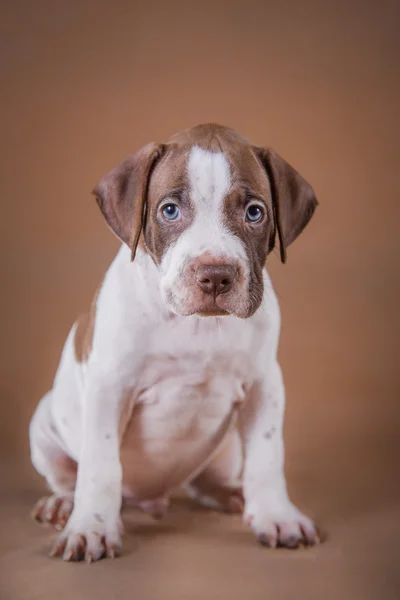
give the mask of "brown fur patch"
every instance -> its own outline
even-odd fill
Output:
[[[99,286],[95,294],[88,312],[80,315],[76,323],[76,327],[74,341],[75,358],[80,363],[87,362],[91,351],[95,324],[97,301],[101,286]]]
[[[195,208],[191,205],[189,183],[187,175],[187,164],[189,153],[195,145],[212,152],[224,152],[229,163],[233,180],[232,195],[237,196],[236,192],[263,198],[270,206],[270,218],[267,224],[267,230],[261,242],[262,249],[258,252],[261,262],[265,261],[266,255],[271,247],[270,230],[274,231],[269,183],[265,172],[256,156],[246,140],[235,131],[215,124],[205,124],[184,131],[174,136],[163,146],[165,152],[154,168],[149,184],[146,217],[143,229],[145,239],[141,243],[141,248],[150,253],[154,261],[159,264],[165,252],[193,222]],[[159,203],[166,196],[182,208],[183,219],[179,222],[167,223],[159,216]],[[226,204],[227,210],[226,221],[236,220],[236,213],[229,214],[229,199]]]
[[[156,264],[160,263],[165,252],[179,237],[192,222],[194,217],[194,208],[191,204],[187,178],[186,168],[188,149],[174,144],[167,145],[163,156],[154,168],[149,185],[146,215],[143,229],[144,233],[144,249],[149,252]],[[160,216],[160,203],[165,199],[169,199],[182,209],[183,219],[177,222],[168,222]]]

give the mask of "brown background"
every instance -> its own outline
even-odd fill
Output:
[[[399,138],[399,4],[395,1],[365,2],[321,1],[131,2],[28,0],[1,3],[1,106],[1,253],[0,446],[2,459],[0,597],[8,600],[117,598],[158,599],[220,599],[311,598],[400,599],[398,542],[400,535],[398,445],[400,407],[398,370]],[[161,140],[186,127],[213,120],[234,127],[256,143],[271,145],[313,183],[321,203],[314,220],[290,250],[288,266],[281,266],[274,255],[269,266],[280,299],[283,316],[281,355],[288,395],[286,430],[288,484],[295,500],[318,520],[329,538],[320,548],[295,552],[260,550],[238,519],[197,510],[189,502],[177,502],[163,524],[134,513],[128,514],[124,557],[90,566],[65,564],[45,558],[51,534],[28,520],[29,509],[45,487],[30,467],[27,426],[40,396],[50,388],[64,339],[78,312],[85,307],[119,245],[105,226],[90,191],[99,178],[126,155],[147,142]]]

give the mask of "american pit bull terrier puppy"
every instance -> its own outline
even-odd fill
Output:
[[[163,144],[149,143],[107,174],[93,191],[107,224],[123,243],[98,290],[89,311],[74,324],[66,341],[52,389],[42,398],[30,423],[31,462],[51,487],[52,495],[37,502],[34,517],[62,529],[51,553],[69,560],[110,558],[120,553],[122,529],[120,514],[122,502],[133,503],[157,517],[165,513],[172,490],[180,486],[201,503],[211,508],[241,512],[260,542],[271,547],[317,543],[316,526],[293,505],[288,496],[284,473],[284,445],[282,435],[285,398],[281,371],[277,359],[280,324],[279,306],[264,265],[278,238],[281,260],[285,262],[287,249],[308,223],[318,202],[310,185],[274,151],[254,146],[231,129],[209,123],[179,133]]]

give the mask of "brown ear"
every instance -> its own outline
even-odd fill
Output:
[[[129,157],[103,177],[93,191],[99,206],[109,226],[119,239],[127,244],[132,251],[131,260],[134,260],[137,247],[143,224],[146,206],[147,191],[151,173],[157,161],[161,157],[164,147],[160,144],[151,143]]]
[[[272,199],[280,245],[280,255],[282,263],[286,263],[286,249],[297,237],[309,222],[318,203],[313,189],[294,168],[285,161],[271,149],[257,148],[256,152],[268,176],[270,182]]]

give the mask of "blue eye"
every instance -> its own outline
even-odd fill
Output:
[[[255,204],[251,204],[247,209],[246,214],[246,221],[248,221],[252,223],[258,223],[263,217],[264,213],[262,209],[259,205]]]
[[[166,204],[162,209],[162,213],[165,219],[169,221],[175,221],[179,219],[180,215],[180,211],[179,207],[175,204]]]

